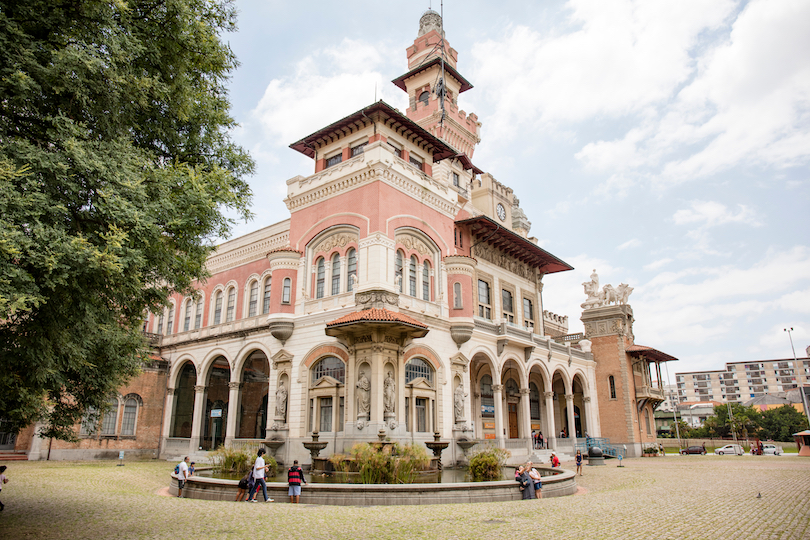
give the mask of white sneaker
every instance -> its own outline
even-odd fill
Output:
[[[270,498],[271,499],[268,499],[264,502],[269,503],[275,502],[274,501],[274,499]]]

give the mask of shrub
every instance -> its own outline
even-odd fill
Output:
[[[502,469],[511,454],[508,450],[489,446],[478,451],[470,457],[468,470],[471,480],[476,482],[481,481],[493,481],[502,479]]]
[[[358,473],[359,483],[370,484],[397,483],[412,483],[419,471],[428,466],[430,459],[424,446],[407,444],[403,446],[398,443],[385,444],[381,448],[377,445],[365,443],[357,443],[352,447],[350,455],[333,454],[329,459],[337,473],[347,473],[350,469]]]
[[[225,472],[243,475],[249,471],[255,461],[256,453],[250,453],[245,449],[241,449],[220,447],[208,454],[212,462],[215,472]],[[265,464],[269,466],[267,476],[272,477],[278,473],[278,465],[275,459],[271,456],[264,454]]]

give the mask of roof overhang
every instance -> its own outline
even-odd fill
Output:
[[[678,359],[674,357],[650,347],[641,345],[631,345],[625,349],[626,353],[630,354],[631,356],[638,357],[644,356],[645,358],[659,362],[677,361]]]
[[[311,158],[315,158],[317,148],[319,148],[371,125],[375,122],[382,123],[431,154],[434,163],[450,158],[459,159],[464,169],[471,169],[478,174],[482,172],[474,166],[468,156],[460,152],[439,138],[433,135],[393,107],[381,100],[373,104],[357,111],[313,133],[290,145],[291,148]]]
[[[528,240],[499,224],[487,216],[480,216],[459,221],[455,224],[467,226],[472,234],[480,237],[481,241],[485,241],[490,245],[519,260],[536,268],[545,274],[549,274],[564,271],[573,270],[573,267]]]
[[[420,65],[408,72],[393,80],[391,82],[404,91],[408,91],[405,82],[406,80],[438,64],[442,61],[439,57],[433,57],[432,59]],[[460,85],[459,94],[473,88],[474,86],[458,73],[458,71],[447,63],[444,63],[444,71],[458,81]]]
[[[422,338],[430,331],[427,326],[405,315],[382,308],[371,308],[347,314],[326,324],[325,333],[332,337],[337,337],[347,332],[366,330],[370,327],[383,328],[389,332],[398,332],[406,334],[412,338]]]

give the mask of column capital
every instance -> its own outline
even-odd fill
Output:
[[[585,403],[589,403],[591,401],[591,397],[589,396],[586,396],[582,398]]]
[[[496,384],[492,385],[492,388],[494,392],[502,392],[504,388],[504,385],[500,384],[494,385]]]
[[[169,395],[170,396],[175,394],[176,389],[174,388],[167,388],[167,395]]]
[[[237,389],[242,387],[243,383],[239,382],[229,382],[228,385],[229,389]]]
[[[555,393],[550,391],[548,392],[544,392],[544,397],[547,399],[553,399],[554,394]]]
[[[195,393],[204,393],[207,388],[206,386],[202,385],[195,385],[194,388]]]
[[[565,398],[567,402],[573,402],[574,398],[574,395],[572,394],[565,394]]]
[[[520,388],[520,394],[523,395],[529,395],[530,393],[530,389],[526,388],[522,388],[521,390]]]

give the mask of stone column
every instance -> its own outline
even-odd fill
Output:
[[[504,429],[503,414],[504,410],[502,397],[504,385],[500,384],[492,384],[495,413],[495,426],[497,446],[503,448],[504,446]]]
[[[225,440],[225,446],[229,447],[234,439],[236,438],[237,424],[239,420],[240,402],[241,395],[240,390],[242,383],[235,381],[231,381],[229,384],[229,392],[228,411]]]
[[[201,441],[202,425],[205,420],[204,416],[206,386],[200,385],[194,386],[195,394],[192,423],[192,430],[189,449],[190,454],[195,453],[201,445]]]
[[[522,422],[519,423],[519,434],[521,437],[529,440],[528,447],[530,455],[533,449],[533,444],[531,438],[531,423],[530,400],[530,391],[527,387],[523,389],[520,389],[520,398]]]
[[[554,420],[553,403],[554,391],[544,392],[545,402],[545,406],[546,424],[548,432],[545,436],[547,448],[556,450],[557,430]]]
[[[565,394],[567,415],[568,425],[568,435],[569,439],[571,438],[576,439],[576,429],[574,409],[574,394]]]
[[[593,419],[592,412],[591,400],[590,396],[583,396],[583,407],[585,411],[585,422],[582,422],[583,426],[583,431],[582,436],[585,437],[585,433],[586,431],[591,438],[597,436],[593,428],[593,424],[592,419]]]
[[[163,417],[163,426],[162,430],[163,436],[163,440],[159,441],[160,447],[159,452],[159,456],[161,456],[166,443],[166,439],[171,438],[172,418],[174,413],[176,398],[175,394],[176,390],[175,388],[167,388],[166,396],[166,400]]]

